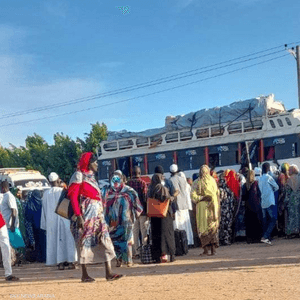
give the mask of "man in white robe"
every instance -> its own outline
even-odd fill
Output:
[[[53,172],[48,177],[52,187],[49,190],[45,191],[42,200],[42,205],[41,228],[46,230],[46,237],[47,241],[46,252],[46,265],[58,265],[58,269],[62,270],[66,267],[69,269],[74,269],[75,267],[74,263],[77,259],[77,252],[73,236],[70,229],[70,221],[56,214],[55,211],[57,204],[63,190],[59,185],[59,176]]]
[[[188,245],[194,245],[193,233],[190,219],[189,210],[192,210],[192,206],[191,199],[189,193],[189,187],[184,174],[182,172],[178,172],[178,165],[174,164],[170,166],[171,180],[175,189],[180,192],[179,193],[176,200],[177,200],[178,209],[175,214],[175,219],[173,223],[174,229],[185,230],[187,235]]]

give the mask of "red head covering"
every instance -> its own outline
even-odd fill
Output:
[[[90,161],[93,156],[93,153],[91,152],[86,152],[82,154],[79,160],[79,162],[77,166],[77,169],[81,171],[82,172],[88,172],[89,170],[89,165]]]
[[[225,172],[225,178],[227,185],[229,188],[234,194],[237,199],[239,199],[240,191],[240,184],[238,179],[237,176],[236,172],[234,170],[230,170],[229,173],[226,169],[227,172]]]

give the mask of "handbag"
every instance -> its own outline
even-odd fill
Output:
[[[15,228],[15,231],[13,232],[9,229],[8,228],[9,239],[11,246],[15,249],[21,248],[25,247],[25,245],[20,231],[19,228]]]
[[[163,218],[167,216],[170,201],[169,199],[163,202],[160,201],[153,198],[148,198],[147,205],[147,213],[148,217],[154,217]]]
[[[70,220],[74,214],[74,213],[70,199],[67,198],[67,194],[68,192],[67,190],[63,190],[60,196],[57,206],[55,210],[55,213],[62,217],[67,219]]]
[[[142,264],[150,264],[154,262],[154,260],[152,258],[152,245],[150,244],[146,244],[148,245],[142,245],[140,248],[140,256]]]
[[[147,243],[146,245],[142,245],[138,248],[140,248],[140,257],[142,264],[149,264],[154,263],[154,260],[152,258],[152,246],[149,241],[150,239],[149,234],[147,237]]]

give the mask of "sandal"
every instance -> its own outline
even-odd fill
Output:
[[[5,277],[5,280],[8,281],[19,281],[19,278],[12,275],[8,275],[10,276]]]
[[[112,281],[117,280],[123,277],[124,275],[119,274],[115,274],[110,277],[105,279],[108,281]]]

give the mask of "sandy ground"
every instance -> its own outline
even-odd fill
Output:
[[[287,240],[283,239],[276,239],[272,246],[261,244],[253,244],[239,243],[229,246],[219,248],[216,256],[203,258],[199,256],[201,249],[190,249],[188,255],[179,258],[173,263],[142,265],[137,262],[132,268],[124,267],[118,268],[118,272],[127,276],[115,282],[107,282],[104,278],[104,270],[103,265],[89,266],[89,273],[96,278],[96,283],[80,283],[80,269],[60,271],[53,267],[46,267],[41,264],[32,264],[13,268],[14,275],[19,276],[22,280],[13,284],[0,279],[0,299],[94,299],[139,299],[143,300],[154,299],[237,299],[241,300],[276,299],[300,299],[300,239]]]

